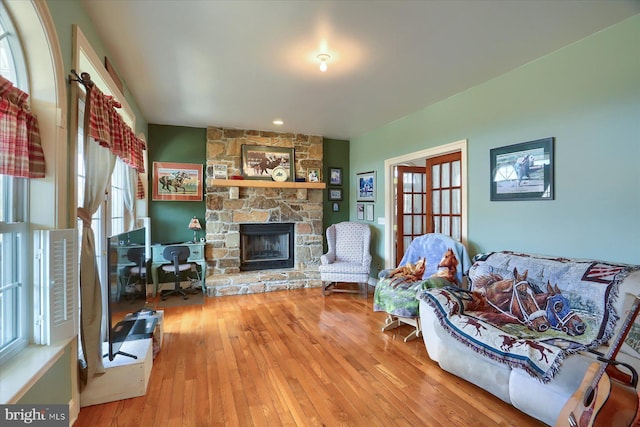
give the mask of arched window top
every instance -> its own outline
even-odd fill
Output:
[[[0,75],[13,82],[15,86],[26,92],[29,92],[28,82],[24,57],[21,45],[16,31],[4,5],[0,3]]]

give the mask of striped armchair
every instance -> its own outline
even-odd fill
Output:
[[[354,222],[342,222],[328,227],[326,233],[328,252],[321,256],[321,263],[319,270],[322,282],[322,293],[331,288],[332,292],[339,292],[360,293],[359,289],[348,289],[337,287],[337,283],[354,283],[363,284],[366,299],[368,295],[368,285],[371,261],[370,246],[371,231],[368,225]]]

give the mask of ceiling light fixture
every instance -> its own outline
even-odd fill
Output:
[[[277,119],[275,121],[274,119],[272,123],[275,125],[282,125],[284,124],[283,120]]]
[[[320,71],[324,73],[327,69],[327,63],[330,58],[331,58],[329,54],[324,53],[320,53],[316,57],[320,62]]]

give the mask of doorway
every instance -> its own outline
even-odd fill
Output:
[[[398,264],[408,244],[416,237],[428,232],[439,232],[450,235],[466,245],[467,233],[467,199],[466,194],[467,166],[466,139],[456,142],[385,160],[385,268],[393,268]]]

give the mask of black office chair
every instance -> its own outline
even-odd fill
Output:
[[[166,264],[162,265],[162,270],[166,273],[173,273],[175,277],[175,286],[173,290],[166,291],[162,291],[161,299],[165,301],[168,296],[178,294],[182,295],[184,300],[188,299],[187,293],[180,287],[181,279],[181,273],[195,269],[198,279],[200,279],[196,264],[191,262],[187,262],[190,255],[190,250],[188,246],[173,245],[175,246],[167,246],[163,252],[163,256],[166,260],[171,261],[171,264]]]
[[[145,249],[144,247],[132,247],[127,252],[127,259],[136,265],[127,268],[125,289],[124,290],[127,298],[133,302],[137,297],[146,294],[147,274],[147,263]],[[142,286],[141,291],[138,291],[137,287],[138,285]]]

